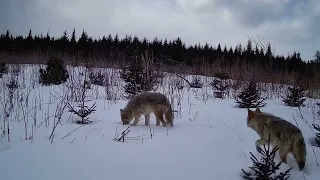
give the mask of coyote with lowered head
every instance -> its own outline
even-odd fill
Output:
[[[170,124],[172,127],[173,125],[173,111],[170,103],[167,97],[164,95],[160,93],[150,92],[145,92],[140,94],[139,94],[132,97],[127,104],[124,109],[120,109],[121,120],[123,124],[124,125],[129,124],[133,118],[135,119],[133,124],[135,127],[143,114],[145,117],[145,124],[147,127],[150,123],[150,113],[154,113],[156,117],[156,125],[159,126],[161,121],[163,127],[165,127]],[[164,120],[163,115],[165,115],[166,122],[165,120]]]
[[[253,110],[248,109],[247,122],[247,126],[253,129],[259,135],[261,139],[257,140],[255,144],[258,152],[262,152],[261,151],[260,145],[264,145],[264,144],[268,143],[269,133],[270,135],[270,142],[273,147],[276,146],[279,148],[278,151],[282,162],[287,163],[286,158],[287,158],[287,154],[291,152],[296,160],[301,171],[305,167],[306,157],[306,147],[304,139],[302,133],[299,128],[295,126],[289,122],[281,118],[274,116],[270,114],[261,112],[260,108],[256,108],[256,111],[251,111]]]

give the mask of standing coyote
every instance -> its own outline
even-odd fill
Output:
[[[270,114],[261,112],[259,108],[256,108],[256,111],[252,111],[248,108],[247,122],[247,126],[251,128],[258,133],[261,139],[257,140],[255,143],[257,151],[261,152],[260,144],[261,145],[268,143],[269,133],[270,135],[270,142],[273,147],[277,145],[280,157],[283,163],[287,163],[286,158],[288,153],[292,153],[298,164],[300,171],[304,168],[306,160],[306,147],[304,139],[300,129],[289,122],[281,118],[274,116]]]
[[[134,117],[135,119],[133,124],[135,127],[143,114],[145,117],[145,124],[147,127],[150,123],[150,113],[154,113],[156,117],[156,125],[159,126],[161,122],[164,128],[169,123],[172,127],[173,125],[173,113],[171,105],[167,97],[164,95],[160,93],[150,92],[145,92],[138,95],[133,96],[129,101],[124,109],[120,109],[121,120],[123,124],[124,125],[129,124]],[[164,120],[163,115],[164,113],[166,121]]]

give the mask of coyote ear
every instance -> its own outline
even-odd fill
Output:
[[[250,120],[254,117],[254,112],[248,108],[248,117],[247,115],[249,121]]]
[[[257,113],[261,113],[261,111],[259,107],[257,107],[256,110]]]

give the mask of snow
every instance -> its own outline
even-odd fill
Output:
[[[82,180],[95,179],[93,180],[111,179],[124,180],[129,179],[138,180],[142,179],[163,180],[226,179],[230,180],[241,179],[242,169],[247,170],[252,164],[250,157],[250,152],[259,157],[254,144],[259,137],[253,130],[248,128],[246,124],[247,109],[235,108],[235,100],[231,98],[221,100],[212,98],[213,89],[208,85],[198,89],[187,88],[171,90],[175,77],[171,75],[167,75],[162,87],[157,90],[167,95],[170,100],[174,100],[174,108],[179,113],[175,113],[174,126],[169,128],[155,125],[155,116],[151,116],[150,127],[144,125],[144,116],[137,126],[131,127],[127,136],[131,138],[121,142],[114,141],[115,135],[125,130],[130,125],[121,125],[120,120],[120,110],[128,101],[121,98],[122,91],[117,74],[117,70],[107,69],[113,78],[110,87],[105,88],[93,86],[90,93],[93,100],[87,104],[97,103],[97,111],[89,117],[93,124],[81,125],[71,122],[78,120],[76,116],[65,109],[61,120],[53,134],[53,142],[50,138],[55,122],[54,115],[62,100],[66,100],[63,94],[66,86],[62,85],[44,87],[37,83],[38,66],[23,65],[18,79],[20,88],[15,95],[15,99],[28,95],[28,106],[24,103],[26,98],[21,102],[16,100],[13,111],[9,118],[10,136],[10,143],[7,136],[0,138],[0,180],[18,180],[22,179],[43,180],[69,180],[73,179]],[[298,109],[285,106],[280,99],[267,100],[267,106],[260,109],[281,117],[295,124],[297,122],[299,127],[302,131],[307,144],[307,159],[305,172],[300,172],[292,155],[288,156],[288,164],[281,164],[281,170],[284,171],[292,166],[294,169],[290,171],[291,179],[296,180],[304,178],[310,180],[319,178],[320,170],[316,160],[320,158],[320,148],[311,146],[308,139],[316,137],[309,125],[315,121],[320,122],[314,116],[313,99],[308,99],[307,106],[301,109],[301,115]],[[9,73],[0,79],[0,100],[1,112],[4,108],[4,103],[8,97],[5,85],[11,77]],[[1,135],[3,130],[4,113],[0,112]],[[73,71],[69,68],[72,75],[79,73],[79,69]],[[278,154],[275,161],[280,162]],[[204,82],[209,79],[202,77]]]

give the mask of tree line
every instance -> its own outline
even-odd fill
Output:
[[[267,72],[273,72],[296,73],[309,77],[315,77],[320,68],[320,54],[318,50],[315,54],[315,59],[303,61],[300,53],[295,51],[287,56],[273,54],[271,44],[267,44],[266,47],[258,47],[249,39],[245,46],[239,44],[234,47],[221,46],[220,43],[215,48],[207,43],[203,45],[198,44],[186,46],[180,37],[171,40],[165,39],[158,39],[156,36],[152,41],[145,38],[140,39],[136,36],[127,35],[121,40],[118,35],[113,36],[110,34],[101,38],[95,39],[89,36],[84,29],[79,38],[76,37],[75,28],[69,38],[67,31],[64,31],[61,37],[55,38],[48,33],[45,35],[33,35],[31,28],[29,34],[25,37],[21,35],[12,35],[9,30],[1,34],[0,39],[0,51],[10,53],[22,54],[26,53],[37,52],[41,53],[56,52],[67,54],[69,56],[76,56],[89,57],[93,59],[102,57],[106,61],[113,61],[121,59],[125,61],[134,56],[139,56],[146,51],[152,52],[155,63],[160,63],[168,65],[183,64],[190,67],[200,65],[211,65],[217,63],[225,67],[244,66],[256,66]]]

